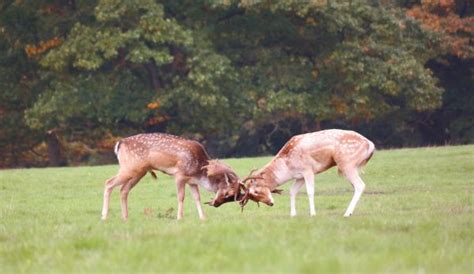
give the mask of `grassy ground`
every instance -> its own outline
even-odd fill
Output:
[[[285,194],[276,198],[276,205],[272,207],[249,205],[242,215],[237,204],[228,204],[217,209],[205,206],[208,220],[201,222],[188,191],[186,200],[184,221],[176,221],[176,190],[169,176],[161,175],[156,183],[148,176],[129,194],[130,218],[128,222],[121,222],[118,190],[112,194],[110,217],[106,222],[99,221],[102,200],[103,182],[117,171],[117,166],[12,170],[0,171],[0,273],[45,272],[106,272],[280,272],[321,273],[334,272],[473,273],[474,205],[474,145],[466,146],[378,151],[368,164],[363,175],[367,188],[352,218],[342,218],[343,214],[352,196],[352,187],[333,170],[316,176],[316,217],[309,217],[307,198],[303,190],[297,201],[298,217],[290,218],[288,188],[290,184],[285,185]],[[250,169],[264,165],[270,157],[225,160],[244,177]],[[211,194],[202,190],[203,201],[210,200]]]

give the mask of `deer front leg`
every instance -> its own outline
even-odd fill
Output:
[[[290,189],[290,205],[291,209],[290,212],[290,216],[293,217],[297,215],[296,210],[296,196],[299,191],[304,184],[304,179],[296,179]]]
[[[184,208],[185,188],[186,181],[182,179],[178,179],[180,180],[176,180],[177,187],[177,191],[178,205],[177,219],[180,220],[184,217]]]
[[[314,185],[314,175],[312,172],[308,172],[304,175],[304,179],[306,187],[308,197],[309,201],[310,216],[315,216],[316,214],[314,202],[314,190],[315,192]]]
[[[200,199],[200,194],[198,185],[191,184],[190,186],[193,197],[195,201],[196,207],[198,211],[199,217],[201,220],[205,220],[205,215],[201,206]]]

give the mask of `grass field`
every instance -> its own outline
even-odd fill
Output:
[[[241,213],[238,204],[227,204],[219,208],[204,207],[208,220],[199,221],[191,195],[187,192],[184,221],[176,221],[176,190],[171,178],[160,174],[157,182],[147,175],[129,196],[130,217],[128,222],[121,221],[118,188],[112,193],[110,218],[105,222],[100,222],[103,182],[117,172],[117,166],[7,170],[0,171],[0,273],[18,273],[41,272],[49,273],[94,272],[104,273],[121,272],[295,272],[303,273],[354,272],[377,273],[474,273],[474,145],[465,146],[378,151],[365,168],[364,180],[368,186],[352,218],[342,218],[343,214],[352,196],[352,186],[333,169],[316,176],[316,217],[309,217],[307,197],[303,189],[297,200],[298,217],[290,218],[288,188],[291,184],[286,184],[284,194],[276,197],[276,206],[270,207],[251,204]],[[225,160],[244,177],[250,169],[263,166],[270,157]],[[203,202],[210,199],[211,194],[201,190]]]

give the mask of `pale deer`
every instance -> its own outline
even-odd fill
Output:
[[[365,184],[359,175],[360,168],[366,164],[375,151],[375,146],[371,141],[354,131],[331,129],[298,135],[291,138],[271,161],[265,166],[245,179],[246,186],[244,195],[240,202],[243,209],[249,199],[272,206],[274,202],[272,192],[277,193],[282,192],[275,188],[292,179],[296,180],[290,188],[290,216],[296,216],[296,196],[301,187],[305,184],[309,202],[310,216],[316,215],[314,203],[314,174],[320,173],[336,165],[340,174],[345,176],[350,182],[354,188],[354,195],[344,215],[346,217],[351,216],[365,188]]]
[[[156,178],[154,170],[158,170],[174,177],[177,188],[178,207],[177,214],[177,219],[182,219],[184,214],[183,203],[185,195],[185,185],[189,184],[198,212],[200,219],[206,219],[200,203],[200,195],[198,185],[202,186],[208,191],[216,193],[215,198],[207,204],[217,207],[226,202],[240,199],[240,186],[238,176],[226,165],[216,160],[211,160],[203,146],[198,142],[167,134],[157,133],[141,134],[125,138],[116,143],[114,151],[118,159],[119,165],[119,171],[117,175],[109,179],[105,183],[102,214],[102,219],[106,220],[108,213],[110,196],[115,186],[121,186],[121,205],[122,217],[125,221],[128,217],[128,209],[127,200],[129,192],[148,171]]]

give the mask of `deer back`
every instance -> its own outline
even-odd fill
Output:
[[[121,140],[116,147],[116,151],[121,167],[125,165],[128,169],[147,170],[155,169],[171,175],[178,173],[187,176],[195,176],[203,173],[201,168],[208,163],[209,157],[203,146],[197,142],[172,135],[160,133],[148,133],[135,135]]]
[[[305,134],[295,136],[289,140],[277,155],[277,158],[284,158],[290,169],[296,169],[310,166],[315,173],[321,172],[331,167],[337,165],[340,169],[348,166],[353,167],[357,167],[364,164],[370,157],[374,150],[374,146],[372,142],[363,136],[353,131],[333,129],[331,130],[326,130]]]

